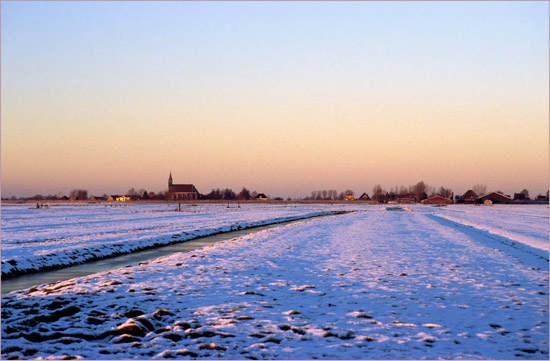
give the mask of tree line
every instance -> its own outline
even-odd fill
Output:
[[[375,185],[372,189],[370,195],[367,194],[368,198],[376,202],[383,203],[402,197],[408,197],[413,198],[417,203],[429,197],[438,196],[448,198],[452,197],[456,199],[461,196],[453,193],[452,189],[442,186],[438,188],[428,185],[423,180],[407,187],[402,185],[393,187],[388,190],[384,188],[379,184]],[[335,190],[319,190],[317,191],[312,191],[310,195],[301,199],[306,200],[343,200],[347,195],[356,195],[351,189],[340,193]],[[484,184],[475,184],[471,189],[477,196],[481,196],[487,194],[487,186]],[[514,193],[513,200],[530,200],[528,189],[524,189],[519,193]],[[548,200],[549,194],[547,190],[546,197],[540,193],[536,198],[537,201],[543,199]],[[504,194],[504,192],[497,190],[498,193]]]
[[[339,193],[335,190],[324,190],[312,191],[310,196],[307,196],[302,199],[304,200],[343,200],[346,196],[347,195],[354,195],[355,193],[351,190],[347,189],[349,190]]]
[[[202,196],[201,199],[212,200],[248,200],[253,199],[259,194],[255,191],[250,192],[247,188],[243,187],[241,191],[238,194],[231,189],[227,188],[223,189],[218,188],[216,189],[212,189],[210,193]]]
[[[436,195],[446,198],[450,198],[453,194],[452,189],[441,186],[437,188],[431,186],[422,181],[407,187],[402,185],[393,187],[387,190],[378,184],[373,187],[369,198],[374,201],[382,203],[394,200],[398,197],[412,197],[417,202]],[[208,194],[199,194],[199,199],[208,200],[242,200],[242,201],[254,199],[258,194],[257,190],[251,191],[245,187],[242,187],[241,191],[237,193],[233,190],[229,188],[220,188],[212,189]],[[87,200],[93,198],[86,189],[75,188],[69,192],[68,198],[59,193],[54,195],[37,195],[30,197],[19,197],[2,198],[6,200],[60,200],[70,198],[81,200]],[[343,200],[348,196],[355,196],[355,192],[349,189],[342,192],[332,189],[327,190],[319,190],[311,191],[310,195],[300,198],[294,200],[314,200],[318,201],[323,200]],[[132,188],[127,191],[125,195],[134,199],[155,200],[164,200],[168,199],[168,190],[153,192],[148,192],[142,188],[138,189]],[[487,186],[483,184],[476,184],[471,188],[476,195],[479,196],[487,194]],[[531,199],[527,189],[524,189],[518,193],[514,193],[513,199],[521,201]],[[547,191],[545,196],[540,194],[534,198],[537,200],[548,200],[549,192]],[[283,200],[283,197],[267,197],[276,200]],[[108,195],[104,193],[100,198],[107,199]],[[500,189],[499,193],[504,194]],[[293,200],[290,197],[286,200]],[[455,199],[459,196],[454,195]]]

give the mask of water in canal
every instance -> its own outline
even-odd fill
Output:
[[[281,226],[286,224],[304,221],[304,219],[297,220],[262,226],[241,230],[228,232],[170,245],[160,247],[100,260],[88,262],[83,264],[55,270],[26,275],[18,276],[1,281],[1,291],[3,295],[13,291],[28,288],[40,284],[57,282],[109,270],[120,268],[129,265],[137,265],[141,262],[147,261],[178,252],[186,252],[221,241],[230,239],[267,229]]]

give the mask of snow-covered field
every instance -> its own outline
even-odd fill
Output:
[[[182,212],[175,212],[178,204],[103,204],[59,205],[41,209],[29,209],[32,205],[25,204],[2,207],[2,277],[9,276],[75,264],[161,245],[173,243],[213,234],[323,214],[324,210],[319,207],[288,205],[257,205],[243,204],[238,209],[236,204],[229,208],[224,204],[185,205]]]
[[[295,212],[301,214],[331,210],[354,209],[358,212],[309,220],[254,233],[187,253],[176,254],[139,265],[14,292],[2,297],[2,358],[81,357],[87,359],[189,359],[427,359],[444,358],[467,359],[548,359],[549,315],[548,244],[549,206],[453,206],[437,208],[417,205],[408,207],[406,211],[387,211],[386,207],[353,205],[337,206],[296,205]],[[198,219],[192,228],[210,227],[223,212],[187,214]],[[250,208],[251,220],[234,219],[243,223],[273,218],[269,209]],[[51,222],[59,225],[51,232],[70,233],[75,222],[61,227],[54,217]],[[140,228],[153,222],[143,214],[133,227]],[[131,217],[121,234],[131,233]],[[49,238],[45,220],[39,228]],[[31,215],[27,220],[30,232],[35,221]],[[222,224],[235,224],[229,215]],[[171,231],[181,233],[175,223]],[[168,228],[162,237],[170,237]],[[26,226],[22,218],[18,227]]]
[[[512,241],[524,244],[548,252],[549,248],[549,227],[548,222],[549,218],[547,206],[534,205],[530,206],[516,205],[506,205],[488,206],[456,205],[449,207],[442,207],[436,208],[436,215],[442,217],[460,224],[471,226],[474,228],[507,238]]]

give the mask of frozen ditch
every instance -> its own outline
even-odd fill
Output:
[[[13,291],[28,288],[38,284],[58,282],[99,272],[106,271],[122,267],[138,265],[140,262],[144,262],[175,253],[180,252],[188,252],[201,247],[221,241],[230,239],[272,228],[306,220],[300,219],[276,223],[263,226],[258,226],[235,231],[224,232],[179,243],[172,244],[113,257],[102,259],[64,268],[36,273],[28,274],[6,279],[1,281],[2,294],[6,294]],[[316,218],[321,216],[315,216],[306,219]]]
[[[219,233],[209,236],[204,236],[187,241],[167,245],[116,256],[83,263],[81,264],[35,273],[26,274],[2,280],[1,285],[1,291],[3,295],[13,291],[28,288],[38,284],[53,283],[70,279],[89,275],[94,273],[116,269],[121,267],[138,265],[139,263],[149,261],[164,256],[179,252],[188,252],[207,245],[272,228],[281,226],[314,218],[345,213],[346,212],[333,212],[327,214],[311,216],[311,217],[273,223],[267,225],[248,227],[244,229]]]
[[[320,216],[335,214],[334,209],[315,207],[300,208],[294,207],[270,207],[250,206],[239,209],[227,210],[218,206],[205,206],[200,212],[186,213],[159,210],[159,206],[141,206],[122,210],[114,209],[65,207],[65,209],[54,209],[32,214],[26,209],[7,209],[2,211],[2,280],[16,276],[52,270],[117,256],[222,233],[289,221],[304,219]]]

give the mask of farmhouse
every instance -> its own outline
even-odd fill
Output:
[[[371,199],[365,191],[359,198],[359,200],[371,200]]]
[[[345,196],[343,200],[346,201],[354,201],[355,199],[354,195],[352,194],[349,194],[345,195]]]
[[[405,204],[412,204],[416,203],[416,198],[413,196],[415,195],[407,194],[405,195],[399,195],[395,197],[396,203]]]
[[[511,203],[511,198],[498,192],[492,192],[490,193],[485,195],[477,198],[476,201],[477,203],[490,204],[504,204]]]
[[[168,180],[168,198],[171,200],[183,200],[181,201],[190,200],[196,200],[199,198],[199,194],[197,190],[193,184],[173,184],[173,181],[171,173]]]
[[[476,199],[478,196],[473,190],[469,190],[460,198],[466,203],[474,203]]]
[[[440,196],[432,196],[434,197],[430,197],[421,201],[422,204],[449,204],[453,203],[451,199]]]
[[[268,197],[264,194],[262,193],[260,193],[256,195],[255,200],[268,200]]]

